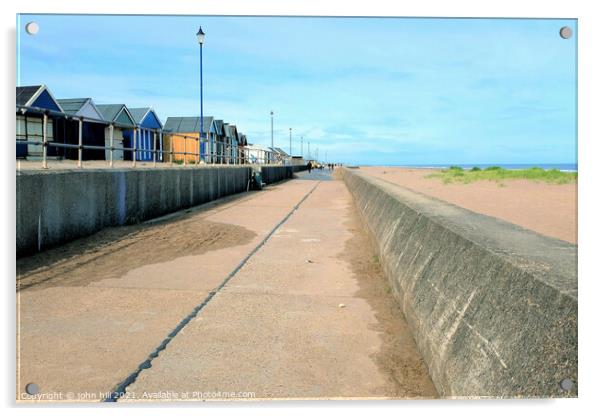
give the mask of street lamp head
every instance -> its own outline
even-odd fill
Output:
[[[201,44],[201,46],[204,42],[205,34],[202,29],[202,27],[199,27],[199,30],[197,34],[196,34],[199,44]]]
[[[270,115],[273,116],[274,112],[272,111],[270,111]]]

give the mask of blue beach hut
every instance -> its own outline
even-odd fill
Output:
[[[63,141],[68,144],[75,145],[79,145],[79,124],[81,121],[82,144],[92,146],[104,146],[104,131],[107,123],[91,98],[72,98],[68,99],[57,99],[64,112],[70,117],[61,120],[57,120],[57,126],[63,137]],[[82,160],[105,160],[105,151],[101,149],[94,149],[86,148],[82,150]],[[78,150],[74,148],[66,148],[64,151],[64,156],[69,159],[78,159]]]
[[[128,108],[131,114],[137,127],[133,132],[135,133],[137,151],[136,160],[143,161],[153,161],[153,149],[155,145],[158,151],[163,150],[162,143],[162,132],[163,126],[158,116],[152,108],[148,107],[144,108]],[[132,131],[126,130],[123,135],[125,142],[133,144]],[[162,154],[158,153],[156,161],[163,161]]]
[[[42,155],[42,146],[28,145],[18,141],[42,141],[43,129],[44,112],[46,112],[46,137],[48,141],[54,141],[57,134],[57,130],[55,122],[57,118],[62,118],[63,110],[61,106],[51,93],[44,84],[32,86],[21,86],[16,88],[16,136],[17,141],[16,148],[16,156],[19,158],[24,158],[29,156],[38,157]],[[57,147],[48,147],[48,156],[56,156],[57,151]]]

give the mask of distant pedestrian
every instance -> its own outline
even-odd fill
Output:
[[[310,162],[307,163],[307,168],[309,172],[310,173],[311,173],[312,167],[312,163]]]

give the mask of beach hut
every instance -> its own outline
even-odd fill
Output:
[[[132,115],[125,104],[108,104],[100,105],[95,105],[104,118],[104,120],[111,124],[105,128],[105,146],[109,147],[111,144],[111,132],[113,135],[113,146],[115,149],[113,152],[113,160],[132,160],[132,151],[123,151],[122,149],[131,147],[132,143],[124,140],[125,136],[132,137],[133,131],[136,127],[136,123]],[[110,160],[110,150],[105,150],[105,159]]]
[[[43,142],[44,123],[46,123],[46,140],[50,142],[55,141],[57,131],[55,119],[64,117],[63,110],[58,102],[45,85],[37,85],[33,86],[24,86],[16,87],[16,158],[40,157],[43,151],[42,146],[31,144],[19,143],[19,141],[28,141]],[[47,156],[54,157],[58,156],[64,150],[50,146],[47,149]]]
[[[173,152],[182,152],[191,153],[185,157],[187,162],[195,163],[200,152],[200,159],[206,163],[212,163],[212,155],[215,151],[217,136],[217,131],[214,118],[210,116],[203,118],[203,141],[199,144],[198,139],[200,136],[201,128],[200,117],[168,117],[164,127],[164,149],[173,149]],[[184,160],[184,154],[174,154],[173,161],[180,161]]]
[[[81,123],[81,137],[83,145],[96,146],[105,146],[104,133],[107,123],[91,98],[72,98],[70,99],[59,99],[58,101],[64,112],[70,117],[57,120],[57,128],[65,143],[78,146],[80,138],[80,121]],[[105,160],[105,153],[104,149],[82,149],[82,160]],[[65,157],[69,159],[78,159],[78,148],[65,148],[64,153]]]
[[[232,131],[228,123],[224,123],[223,126],[224,139],[224,143],[222,151],[222,159],[221,163],[227,164],[230,163],[231,150],[232,142]]]
[[[136,160],[143,161],[153,161],[153,150],[162,151],[163,147],[162,132],[163,126],[159,118],[153,109],[149,107],[143,108],[128,108],[134,120],[137,128],[132,131],[126,130],[124,133],[124,141],[134,144],[135,142],[137,150],[136,155]],[[161,153],[157,153],[156,161],[163,160]]]
[[[235,164],[237,159],[238,147],[238,133],[236,125],[229,125],[230,133],[230,140],[228,144],[228,164]]]
[[[248,143],[247,142],[247,135],[245,134],[239,133],[238,135],[239,139],[238,144],[238,163],[245,164],[243,163],[248,163],[248,161],[246,155],[247,151],[246,151]]]
[[[242,134],[237,128],[236,135],[236,145],[234,155],[233,154],[235,164],[239,164],[242,163],[240,157],[240,152],[242,148]]]
[[[214,117],[203,117],[203,136],[206,140],[202,144],[202,151],[203,159],[208,163],[215,163],[216,159],[215,157],[217,150],[217,128]]]
[[[216,151],[214,152],[216,161],[216,163],[225,163],[226,139],[225,123],[221,120],[215,120],[216,134]]]

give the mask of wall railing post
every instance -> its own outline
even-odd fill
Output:
[[[112,168],[114,164],[114,125],[111,123],[109,127],[110,133],[110,137],[109,141],[110,149],[109,148],[110,154],[110,159],[109,166]]]
[[[170,166],[173,166],[173,136],[171,135],[169,135],[169,146]]]
[[[161,162],[165,162],[164,154],[163,139],[162,130],[158,132],[159,146],[159,154],[158,154],[160,163]]]
[[[83,130],[83,121],[81,117],[78,120],[78,158],[77,167],[82,169],[83,149],[83,136],[82,138]]]
[[[47,150],[48,144],[47,137],[47,133],[48,115],[44,112],[43,119],[43,124],[42,129],[43,127],[42,140],[42,166],[43,170],[48,168],[47,159]]]
[[[196,148],[196,165],[200,165],[201,161],[201,157],[202,139],[202,129],[200,133],[199,132],[198,142]]]
[[[137,137],[138,129],[136,128],[134,128],[133,133],[133,145],[132,156],[133,162],[132,166],[135,167],[136,167],[136,162],[138,154],[137,153]]]
[[[156,135],[156,130],[153,130],[153,167],[156,167],[156,162],[157,148],[156,144],[157,144],[156,138],[157,134]]]

